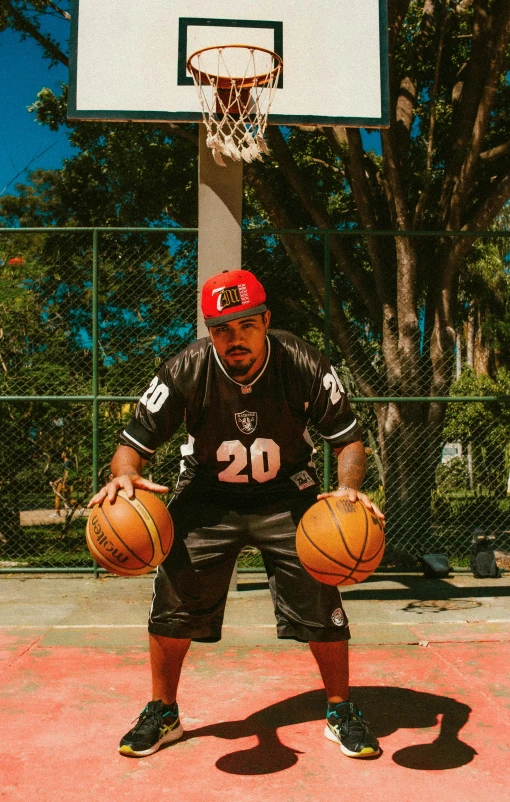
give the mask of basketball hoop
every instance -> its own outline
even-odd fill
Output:
[[[192,75],[200,100],[204,122],[207,129],[207,145],[211,148],[214,159],[220,166],[226,166],[222,156],[228,156],[236,161],[244,160],[249,163],[256,159],[262,160],[262,153],[269,153],[264,138],[269,113],[283,66],[282,58],[272,51],[255,46],[235,44],[202,48],[191,55],[187,61],[187,69]]]

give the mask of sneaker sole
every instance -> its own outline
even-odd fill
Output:
[[[324,734],[327,739],[339,745],[341,750],[346,756],[354,758],[366,758],[378,756],[380,753],[380,749],[375,750],[369,746],[360,751],[362,752],[354,752],[346,748],[339,739],[326,724]]]
[[[119,746],[118,753],[128,756],[141,757],[150,755],[154,753],[164,744],[173,742],[178,740],[183,736],[184,732],[181,724],[179,723],[178,727],[167,733],[149,749],[145,750],[135,750],[127,744]]]

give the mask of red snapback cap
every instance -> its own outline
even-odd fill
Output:
[[[240,318],[265,312],[267,308],[265,304],[266,296],[263,286],[250,271],[242,270],[223,271],[207,280],[202,288],[201,305],[205,326],[211,327]]]

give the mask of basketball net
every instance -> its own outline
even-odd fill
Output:
[[[189,56],[187,67],[191,73],[201,102],[203,120],[207,129],[206,145],[211,149],[217,165],[226,166],[222,157],[227,156],[236,161],[251,162],[255,159],[262,160],[262,155],[269,152],[263,136],[283,65],[281,59],[277,54],[265,49],[246,45],[227,45],[204,48]]]

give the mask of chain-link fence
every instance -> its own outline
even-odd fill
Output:
[[[363,487],[387,513],[387,565],[413,565],[425,551],[446,551],[458,566],[467,563],[473,536],[481,532],[495,536],[496,547],[510,549],[510,380],[502,350],[508,289],[508,237],[489,231],[468,251],[456,289],[455,331],[431,317],[433,284],[430,279],[451,243],[466,241],[466,235],[394,235],[390,232],[274,232],[255,228],[244,233],[243,267],[254,270],[267,289],[273,327],[291,330],[324,350],[333,362],[364,428],[369,470]],[[117,439],[138,398],[162,360],[182,349],[195,338],[197,301],[196,284],[197,230],[171,229],[4,229],[0,229],[0,374],[2,453],[0,507],[0,570],[83,569],[92,567],[84,540],[84,508],[94,489],[104,483]],[[183,430],[158,451],[150,467],[153,478],[172,485],[177,475]],[[334,483],[332,456],[316,437],[316,459],[326,487]],[[384,265],[405,264],[406,253],[413,268],[395,276]]]

